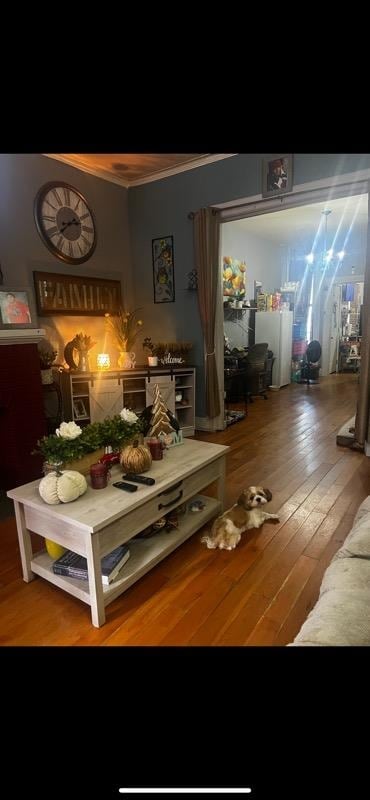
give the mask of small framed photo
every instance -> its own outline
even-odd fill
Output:
[[[76,419],[79,419],[87,417],[87,411],[84,403],[82,399],[78,398],[80,399],[75,399],[73,403],[74,415]]]
[[[30,288],[17,288],[0,286],[0,329],[11,329],[34,328],[38,327],[32,292]]]
[[[271,197],[286,193],[291,192],[293,187],[293,155],[288,155],[276,155],[262,161],[262,197]]]
[[[174,252],[173,235],[152,239],[153,280],[154,292],[154,303],[175,302],[174,265]]]

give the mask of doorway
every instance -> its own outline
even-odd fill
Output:
[[[225,256],[245,264],[245,306],[254,304],[254,283],[259,280],[266,295],[280,295],[280,301],[294,312],[293,351],[290,355],[291,380],[297,372],[296,368],[305,351],[308,341],[312,338],[317,338],[322,346],[321,376],[337,371],[342,333],[341,324],[341,287],[347,283],[349,273],[354,284],[363,286],[366,258],[368,211],[367,183],[362,182],[356,186],[344,187],[328,200],[328,191],[320,190],[321,201],[315,192],[301,193],[297,207],[293,205],[295,196],[290,195],[291,207],[277,210],[275,201],[263,201],[263,210],[257,210],[257,203],[242,217],[240,208],[236,212],[236,218],[232,220],[232,208],[221,211],[220,286],[220,305],[224,306],[222,282]],[[250,335],[252,312],[243,310],[242,315],[233,313],[236,323],[230,325],[230,303],[225,303],[227,311],[219,314],[223,335],[218,337],[217,344],[224,346],[224,335],[228,340],[228,347],[246,347],[251,341]],[[218,352],[219,375],[223,370],[223,356]],[[220,396],[222,411],[224,396],[222,385]],[[314,193],[316,202],[309,202]],[[359,311],[356,303],[356,313],[359,320]]]

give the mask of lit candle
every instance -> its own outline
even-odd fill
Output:
[[[110,358],[109,354],[103,353],[101,353],[97,355],[97,367],[102,370],[111,368],[110,367]]]

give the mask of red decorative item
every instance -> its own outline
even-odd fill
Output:
[[[116,453],[109,453],[105,454],[99,459],[99,463],[106,464],[107,464],[109,468],[114,464],[118,464],[120,460],[120,456],[118,452]]]
[[[96,463],[91,465],[90,469],[91,485],[92,488],[97,489],[105,488],[107,485],[107,479],[109,466],[104,463]]]

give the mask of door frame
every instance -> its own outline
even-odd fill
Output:
[[[305,184],[297,185],[290,194],[280,196],[276,198],[261,199],[261,195],[255,196],[241,200],[211,206],[218,211],[218,220],[221,224],[276,211],[333,199],[360,194],[368,194],[368,205],[370,201],[370,169],[322,179]],[[219,287],[216,312],[215,349],[216,366],[219,379],[220,414],[217,420],[217,429],[225,428],[224,419],[224,356],[222,278],[222,232],[221,230],[219,261]],[[366,297],[370,298],[370,215],[368,210],[368,232],[364,281],[364,312],[363,329],[368,340],[366,352],[370,359],[370,307],[368,315],[365,308]],[[357,408],[356,427],[359,435],[364,440],[364,416],[368,416],[369,404],[367,393],[367,383],[370,379],[370,373],[366,372],[366,377],[361,373]],[[368,316],[368,325],[365,321]]]

